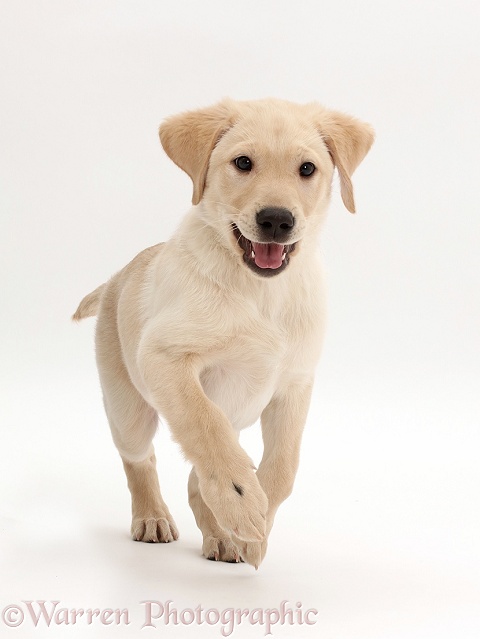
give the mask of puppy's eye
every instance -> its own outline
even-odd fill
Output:
[[[315,165],[311,162],[304,162],[300,167],[299,171],[300,175],[304,177],[308,177],[312,175],[315,171],[316,169]]]
[[[246,156],[238,156],[234,161],[235,166],[241,171],[248,172],[252,170],[253,164],[251,160]]]

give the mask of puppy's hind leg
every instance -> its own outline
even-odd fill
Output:
[[[156,461],[152,441],[157,426],[158,416],[156,412],[141,396],[131,382],[120,356],[115,358],[115,349],[110,341],[107,349],[97,340],[97,356],[105,407],[114,442],[122,459],[132,500],[132,518],[131,533],[134,540],[148,542],[170,542],[178,538],[178,529],[161,495],[156,468]]]
[[[132,462],[122,458],[132,499],[132,518],[131,533],[134,540],[148,542],[162,542],[167,543],[178,539],[179,534],[175,523],[161,495],[156,468],[156,459],[152,447],[150,456],[142,462]]]

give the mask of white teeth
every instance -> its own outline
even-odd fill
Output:
[[[252,250],[251,254],[251,258],[255,259],[253,258],[255,258],[255,254],[253,250]]]
[[[285,252],[282,256],[282,263],[284,261],[286,257],[286,253]]]

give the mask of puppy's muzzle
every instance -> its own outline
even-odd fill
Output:
[[[285,270],[289,263],[289,254],[295,250],[296,243],[291,241],[292,231],[295,224],[295,219],[293,215],[287,208],[268,207],[256,212],[257,236],[259,240],[251,240],[242,235],[238,227],[233,223],[233,231],[238,244],[244,251],[243,259],[245,263],[253,272],[264,277],[275,275]]]

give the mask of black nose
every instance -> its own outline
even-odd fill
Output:
[[[287,239],[290,232],[294,226],[295,220],[292,214],[287,208],[267,207],[257,212],[256,217],[257,223],[260,227],[262,239],[281,243]]]

